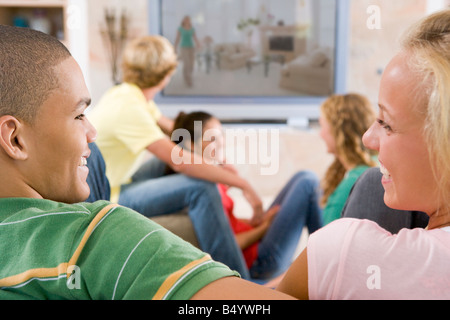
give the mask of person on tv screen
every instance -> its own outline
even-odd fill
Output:
[[[189,87],[193,87],[193,74],[196,48],[200,48],[200,43],[196,35],[195,29],[192,25],[191,19],[189,16],[185,16],[182,21],[180,26],[177,31],[177,34],[174,46],[175,46],[176,52],[179,46],[180,50],[180,55],[183,66],[183,75],[185,83]]]

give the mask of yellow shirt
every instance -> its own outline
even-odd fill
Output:
[[[161,113],[153,101],[147,101],[141,90],[136,85],[128,83],[123,83],[108,90],[98,103],[88,115],[88,118],[97,130],[98,134],[96,142],[104,158],[106,166],[106,174],[109,180],[111,187],[111,201],[117,202],[120,190],[120,186],[130,182],[130,178],[142,163],[147,146],[158,140],[164,138],[164,134],[156,122],[161,118]]]

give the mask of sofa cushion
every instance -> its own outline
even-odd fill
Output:
[[[327,55],[324,51],[320,49],[315,49],[308,57],[308,64],[313,67],[322,67],[326,64],[328,60],[328,56]]]
[[[248,57],[248,53],[238,53],[231,55],[227,58],[231,61],[233,61],[245,59]]]
[[[198,240],[194,229],[192,223],[188,214],[188,208],[176,213],[152,217],[150,219],[157,223],[168,230],[172,232],[184,240],[190,243],[198,248],[200,248]]]
[[[233,54],[236,52],[236,48],[234,44],[230,43],[226,44],[221,44],[216,46],[216,51],[220,53],[227,54]]]
[[[320,49],[316,49],[310,53],[305,55],[302,55],[298,57],[289,63],[292,67],[297,66],[306,66],[310,67],[315,68],[325,67],[329,61],[329,58],[327,54],[324,50],[319,48]]]
[[[314,67],[304,64],[295,64],[288,66],[284,66],[282,70],[281,71],[281,75],[285,77],[292,77],[299,76],[303,77],[307,76],[307,77],[311,76],[312,77],[325,77],[329,75],[329,68],[318,68]]]
[[[215,46],[215,51],[219,53],[223,53],[229,55],[239,53],[246,53],[254,51],[246,45],[242,43],[223,43]]]

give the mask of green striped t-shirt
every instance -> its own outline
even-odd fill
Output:
[[[145,217],[129,209],[102,201],[69,205],[46,200],[22,198],[6,198],[0,200],[0,299],[176,299],[181,300],[188,299],[200,289],[211,282],[223,277],[238,275],[227,267],[210,259],[209,255],[202,252]]]

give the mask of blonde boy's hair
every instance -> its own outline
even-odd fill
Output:
[[[177,57],[175,53],[174,48],[170,42],[165,38],[161,36],[145,36],[131,41],[124,50],[122,66],[123,72],[123,79],[125,82],[132,83],[143,89],[157,86],[169,75],[173,73],[177,66]]]

